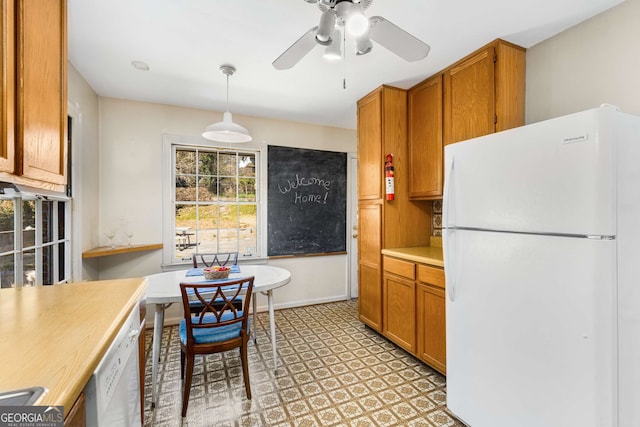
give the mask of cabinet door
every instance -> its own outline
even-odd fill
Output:
[[[15,54],[14,45],[15,41],[14,10],[14,0],[0,0],[0,171],[4,172],[13,173],[14,169],[14,138],[15,120],[14,116],[15,104]]]
[[[17,101],[18,106],[16,144],[17,154],[16,174],[41,181],[56,184],[66,184],[66,132],[67,114],[66,110],[67,98],[66,78],[67,68],[66,39],[66,0],[17,0],[16,4],[18,40],[17,47],[18,76]]]
[[[375,91],[358,102],[358,200],[373,200],[382,198],[382,171],[383,167],[382,160],[382,93],[379,91]]]
[[[418,357],[440,372],[446,375],[446,305],[443,270],[425,266],[418,266],[417,302],[417,321]]]
[[[378,203],[372,204],[360,204],[358,210],[359,234],[358,246],[359,268],[358,274],[359,278],[358,288],[359,292],[359,319],[379,332],[382,330],[382,293],[381,276],[382,272],[381,263],[381,233],[382,205]]]
[[[448,144],[488,134],[493,133],[495,128],[494,60],[494,46],[482,50],[460,63],[451,67],[444,75],[445,96],[444,100],[445,106],[444,116],[445,144]]]
[[[409,198],[414,199],[423,199],[438,198],[442,197],[443,173],[442,169],[443,159],[443,148],[442,131],[443,119],[442,112],[443,108],[442,101],[442,75],[437,75],[410,89],[408,93],[409,135]]]
[[[388,338],[406,350],[414,354],[416,353],[416,306],[415,281],[411,278],[398,275],[387,270],[387,258],[385,258],[385,268],[383,288],[383,334]],[[409,265],[415,270],[415,264],[402,261],[397,262]],[[410,269],[404,269],[410,271]]]
[[[84,393],[80,393],[79,397],[78,397],[73,405],[69,410],[64,420],[64,427],[86,427],[86,399]]]

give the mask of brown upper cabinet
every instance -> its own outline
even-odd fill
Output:
[[[409,165],[409,197],[413,199],[427,199],[440,197],[442,192],[443,166],[442,158],[443,144],[443,92],[442,75],[438,74],[411,88],[408,93]]]
[[[2,180],[27,184],[63,192],[66,182],[67,142],[67,103],[66,0],[0,0],[2,4],[2,64],[3,70],[2,119],[2,142],[0,150],[0,168]]]
[[[525,49],[502,40],[496,40],[472,53],[436,75],[411,88],[408,97],[410,177],[410,198],[415,200],[442,199],[443,174],[442,167],[444,145],[524,125],[525,67]]]
[[[370,94],[358,102],[357,126],[358,130],[358,200],[374,200],[382,198],[382,154],[383,134],[385,126],[383,122],[383,102],[387,101],[385,105],[389,110],[395,108],[394,104],[405,102],[405,96],[394,96],[397,92],[384,88]]]

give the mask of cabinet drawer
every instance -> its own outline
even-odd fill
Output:
[[[401,260],[385,256],[383,262],[384,262],[383,267],[385,271],[394,274],[413,280],[415,279],[415,264],[411,262]]]
[[[431,284],[445,289],[445,281],[444,270],[441,268],[418,264],[418,281]]]

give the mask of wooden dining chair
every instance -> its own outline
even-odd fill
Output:
[[[244,382],[247,398],[251,400],[251,391],[249,378],[247,350],[249,337],[249,305],[252,293],[254,277],[251,277],[216,283],[180,283],[181,292],[185,316],[179,325],[179,332],[181,347],[181,376],[183,380],[183,390],[182,417],[186,417],[189,399],[195,360],[195,355],[213,354],[239,348],[240,352]],[[189,310],[191,301],[197,301],[204,306],[201,312],[193,315]],[[242,309],[238,309],[233,303],[240,295],[244,295],[244,303]]]
[[[204,268],[218,266],[225,266],[230,267],[237,264],[238,252],[219,252],[217,253],[196,253],[192,254],[192,258],[193,268]],[[191,301],[190,308],[191,313],[199,313],[203,307],[198,301]],[[242,297],[240,297],[234,302],[238,308],[242,305]]]
[[[236,265],[238,257],[238,252],[220,252],[216,253],[194,253],[192,256],[193,268],[200,268],[216,266],[227,266]]]

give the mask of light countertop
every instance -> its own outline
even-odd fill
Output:
[[[390,256],[414,262],[436,266],[440,267],[444,267],[443,254],[442,247],[436,246],[422,246],[418,247],[411,247],[387,249],[384,249],[380,252],[384,255]]]
[[[83,389],[133,307],[145,296],[147,280],[143,278],[74,283],[47,286],[0,289],[0,352],[2,359],[0,366],[0,392],[42,385],[48,390],[36,404],[41,405],[64,405],[65,416]]]

